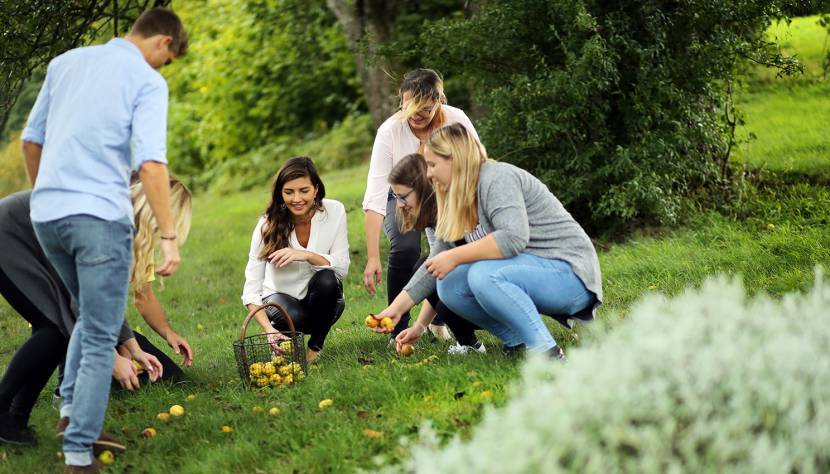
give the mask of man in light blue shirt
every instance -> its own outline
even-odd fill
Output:
[[[160,230],[164,260],[156,272],[165,276],[175,272],[179,263],[178,246],[169,204],[169,182],[166,164],[166,130],[168,88],[158,69],[187,52],[187,35],[179,18],[169,10],[153,9],[140,16],[126,37],[113,39],[108,44],[71,50],[53,59],[22,136],[24,158],[34,188],[31,200],[31,220],[43,250],[78,303],[81,313],[70,338],[61,390],[63,401],[57,435],[62,442],[68,472],[94,472],[101,466],[92,453],[104,449],[123,451],[126,447],[101,431],[108,401],[117,337],[124,318],[132,256],[133,214],[129,190],[130,170],[137,169]],[[152,381],[161,375],[153,372]],[[139,362],[142,354],[133,355]],[[154,366],[143,363],[150,371]]]

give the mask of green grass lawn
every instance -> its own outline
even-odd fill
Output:
[[[769,31],[769,38],[780,43],[784,52],[796,56],[803,63],[805,71],[803,75],[787,78],[776,78],[773,71],[761,68],[754,70],[744,89],[739,95],[737,104],[744,115],[746,123],[737,130],[737,138],[741,143],[734,153],[733,160],[770,171],[788,173],[813,179],[830,176],[830,136],[826,132],[826,124],[830,123],[830,86],[824,77],[822,65],[826,55],[828,44],[827,32],[817,24],[818,16],[795,18],[790,25],[784,22],[776,23]]]
[[[239,299],[251,231],[269,196],[268,184],[256,191],[229,196],[207,195],[196,197],[192,236],[183,249],[183,264],[177,276],[167,279],[159,295],[176,330],[189,338],[196,351],[196,364],[188,373],[194,382],[180,386],[149,386],[136,393],[120,393],[113,395],[105,427],[128,442],[131,450],[117,459],[113,472],[330,472],[373,467],[378,454],[397,461],[406,455],[398,439],[413,435],[424,418],[433,419],[441,435],[464,432],[479,420],[486,406],[502,404],[509,395],[508,387],[517,374],[517,361],[500,357],[493,337],[483,337],[491,352],[483,356],[451,357],[446,354],[447,343],[425,342],[418,346],[414,357],[400,360],[387,346],[384,338],[366,331],[360,324],[366,313],[384,308],[385,296],[368,297],[360,282],[365,256],[360,205],[365,169],[361,167],[332,173],[325,177],[330,196],[342,200],[349,211],[349,230],[352,247],[352,266],[346,282],[347,309],[328,340],[321,363],[304,382],[293,388],[259,391],[244,389],[237,376],[232,347],[245,314]],[[704,214],[686,227],[657,237],[635,237],[600,252],[607,300],[597,324],[580,327],[574,335],[554,327],[555,335],[566,347],[597,338],[624,315],[633,300],[649,291],[673,293],[718,272],[741,273],[752,292],[767,291],[776,294],[809,287],[816,262],[830,263],[830,194],[825,188],[805,186],[756,197],[738,221],[715,214]],[[50,435],[58,414],[49,406],[49,394],[44,392],[31,421],[41,439],[38,448],[0,447],[0,472],[53,472],[60,468],[59,447]],[[14,349],[27,337],[28,327],[4,302],[0,307],[0,334],[4,335],[0,363],[6,365]],[[184,405],[187,416],[165,423],[156,422],[155,415],[175,404]],[[161,344],[132,310],[129,316],[139,330]],[[139,432],[150,425],[160,432],[155,439],[142,439]],[[278,416],[252,412],[253,406],[280,408]],[[330,398],[334,404],[321,411],[317,403]],[[420,366],[415,363],[433,354],[438,359]],[[366,429],[382,433],[377,439],[364,435]],[[231,434],[220,431],[224,424],[233,428]]]

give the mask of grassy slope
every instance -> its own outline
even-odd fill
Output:
[[[827,49],[827,32],[817,24],[818,16],[796,18],[791,24],[781,23],[774,25],[769,34],[770,38],[780,43],[785,53],[796,55],[805,67],[804,75],[786,79],[775,78],[773,71],[763,70],[755,71],[755,75],[746,85],[744,93],[740,95],[738,105],[743,112],[747,123],[738,129],[738,138],[744,142],[735,152],[735,160],[773,171],[793,173],[814,177],[830,175],[830,139],[823,125],[830,121],[830,86],[824,81],[822,66]],[[747,140],[753,133],[757,138]]]
[[[347,310],[328,341],[322,363],[302,385],[289,389],[262,393],[243,390],[237,376],[231,348],[244,315],[239,299],[250,232],[268,197],[267,184],[258,191],[228,196],[207,195],[197,197],[192,236],[183,250],[184,266],[159,294],[177,331],[189,338],[197,352],[197,364],[189,373],[195,382],[179,387],[153,386],[134,394],[115,394],[110,405],[107,428],[129,442],[131,451],[118,459],[114,471],[147,472],[303,472],[350,471],[357,467],[370,468],[376,455],[404,456],[397,438],[412,435],[423,419],[432,418],[442,434],[462,433],[478,420],[485,405],[502,403],[508,395],[506,387],[516,374],[516,363],[494,353],[450,360],[444,343],[421,343],[414,358],[399,360],[385,346],[385,340],[363,330],[359,323],[366,313],[384,307],[385,296],[367,297],[359,278],[365,261],[360,202],[366,169],[359,167],[332,173],[325,177],[330,196],[342,200],[349,210],[349,227],[353,256],[351,272],[346,282]],[[600,338],[604,329],[622,317],[633,300],[648,291],[675,292],[717,272],[742,273],[750,290],[778,294],[810,285],[814,264],[830,262],[830,193],[823,187],[804,185],[756,194],[746,199],[738,221],[712,213],[700,216],[684,228],[657,236],[638,236],[600,252],[607,298],[598,324],[578,328],[581,340]],[[788,92],[776,82],[743,97],[750,128],[761,137],[743,152],[746,159],[780,170],[764,159],[781,139],[769,134],[794,129],[802,117],[774,104]],[[37,449],[18,449],[0,445],[0,472],[53,472],[59,469],[58,447],[51,439],[51,428],[57,416],[44,393],[31,421],[42,441]],[[803,122],[806,133],[799,133],[780,153],[789,154],[794,168],[814,169],[817,153],[799,151],[802,146],[815,147],[823,143],[818,122]],[[0,331],[5,341],[0,348],[0,364],[7,364],[14,349],[25,339],[29,328],[5,303],[0,303]],[[164,425],[155,421],[155,414],[178,402],[187,408],[187,416]],[[283,412],[275,417],[251,412],[254,405],[279,407]],[[142,440],[138,433],[149,424],[158,427],[159,435],[153,440]],[[557,339],[567,346],[577,343],[575,336],[554,327]],[[808,85],[795,84],[804,102],[815,100]],[[756,110],[766,110],[779,121],[763,129],[764,119]],[[138,328],[158,343],[132,310],[130,316]],[[414,362],[435,353],[437,361],[418,368]],[[364,428],[384,433],[377,440],[363,435]],[[335,403],[322,411],[317,403],[328,397]],[[224,424],[234,428],[230,435],[220,432]],[[485,336],[485,342],[494,350],[497,342]],[[196,400],[184,401],[187,394],[196,394]]]

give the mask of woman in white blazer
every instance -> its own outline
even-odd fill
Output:
[[[298,331],[309,335],[307,357],[308,362],[316,362],[331,328],[345,309],[342,282],[350,265],[345,206],[336,200],[325,199],[325,187],[309,157],[296,157],[288,160],[278,172],[274,182],[271,202],[256,224],[252,237],[242,298],[244,304],[249,310],[264,303],[278,303],[288,311]],[[284,338],[278,331],[286,331],[288,327],[282,314],[273,307],[256,313],[255,318],[272,343]]]

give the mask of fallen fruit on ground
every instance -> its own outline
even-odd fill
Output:
[[[169,410],[170,415],[175,416],[177,417],[182,416],[185,414],[185,409],[180,405],[173,405]]]
[[[156,436],[157,435],[157,431],[152,427],[147,427],[149,428],[145,428],[140,435],[144,438],[151,438]]]
[[[330,399],[324,399],[319,402],[318,407],[321,409],[323,409],[327,407],[332,405],[333,401]]]
[[[269,411],[269,413],[271,416],[275,416],[279,414],[280,412],[279,408],[275,407],[272,407]]]
[[[100,462],[106,465],[110,465],[114,463],[115,458],[112,452],[108,450],[105,450],[99,454],[98,459]]]
[[[165,412],[164,412],[157,414],[157,418],[159,421],[166,422],[170,419],[170,414]]]
[[[413,354],[414,350],[414,347],[410,344],[402,344],[400,352],[401,355],[407,357]]]
[[[229,426],[226,425],[222,427],[222,432],[227,433],[229,433],[233,431],[233,429]]]

